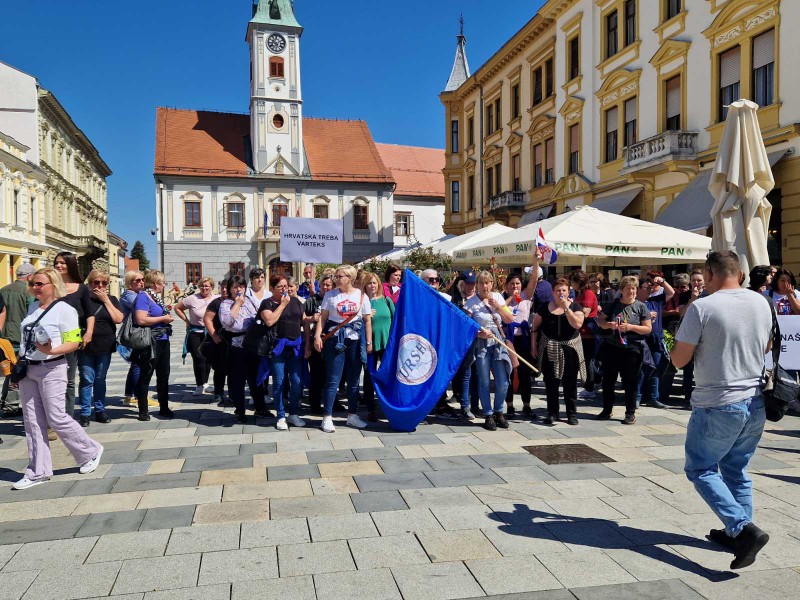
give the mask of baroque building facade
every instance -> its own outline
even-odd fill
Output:
[[[159,248],[168,282],[184,286],[208,275],[218,280],[232,273],[245,274],[258,265],[271,272],[300,275],[303,263],[282,263],[279,243],[281,221],[285,216],[343,220],[343,261],[356,262],[393,249],[395,221],[393,195],[396,184],[392,171],[384,164],[366,122],[304,117],[301,78],[301,38],[303,29],[296,18],[291,0],[261,0],[253,5],[253,12],[245,38],[250,47],[251,76],[249,114],[158,108],[156,116],[156,144],[154,169]]]
[[[777,185],[769,198],[773,205],[769,248],[772,263],[800,269],[800,155],[800,81],[792,74],[792,57],[800,53],[800,39],[790,31],[800,17],[800,3],[783,0],[547,0],[537,14],[473,74],[466,63],[466,39],[459,35],[455,64],[441,100],[446,110],[446,233],[460,234],[496,222],[518,227],[584,205],[710,235],[712,198],[706,189],[724,125],[727,104],[743,96],[759,104],[758,118]]]

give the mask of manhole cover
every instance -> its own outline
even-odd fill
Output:
[[[556,444],[552,445],[528,446],[522,448],[549,465],[615,462],[614,460],[591,448],[583,444]]]

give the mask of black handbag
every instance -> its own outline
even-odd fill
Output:
[[[259,316],[250,326],[244,336],[243,343],[243,348],[254,354],[262,357],[266,357],[271,355],[277,338],[275,325],[268,327]]]
[[[772,347],[773,369],[766,371],[766,382],[762,392],[765,402],[766,418],[770,421],[776,422],[781,420],[788,410],[790,401],[797,399],[800,392],[800,384],[798,384],[797,377],[780,366],[779,360],[781,349],[781,336],[780,329],[772,301],[768,299],[772,316]]]
[[[25,337],[23,342],[20,347],[22,354],[26,354],[30,350],[35,349],[32,343],[33,330],[50,310],[54,306],[61,300],[56,298],[33,323],[26,327]],[[9,376],[9,380],[13,383],[18,383],[26,377],[29,364],[29,360],[23,356],[18,359]]]

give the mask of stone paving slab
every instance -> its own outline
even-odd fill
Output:
[[[371,569],[364,571],[319,574],[313,576],[318,600],[401,600],[400,592],[389,569]]]
[[[198,582],[200,586],[224,583],[224,584],[263,579],[278,578],[277,547],[272,546],[268,547],[211,552],[204,552]]]
[[[139,530],[148,511],[141,509],[121,512],[101,513],[89,514],[85,521],[75,535],[76,537],[95,536],[107,534],[132,532]]]
[[[41,571],[23,597],[28,600],[69,600],[108,595],[117,578],[123,562],[118,561],[99,564],[75,565],[68,569],[46,568]],[[43,566],[47,563],[38,563]]]
[[[278,546],[278,557],[281,577],[287,577],[345,571],[352,571],[356,569],[347,541],[330,541],[314,543],[284,545]]]
[[[485,595],[480,585],[464,564],[460,562],[440,563],[399,566],[392,569],[392,573],[399,588],[404,600],[450,600],[462,598],[471,598]]]
[[[283,577],[279,579],[251,581],[233,584],[232,589],[231,600],[316,600],[315,586],[311,575],[294,577]]]
[[[123,594],[135,592],[146,592],[184,588],[196,586],[202,554],[194,553],[172,556],[127,560],[123,562],[122,567],[112,589],[112,594]]]

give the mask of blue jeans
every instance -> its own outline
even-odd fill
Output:
[[[105,412],[106,388],[106,376],[111,360],[111,354],[91,355],[81,351],[78,355],[79,377],[80,375],[79,388],[81,411],[81,416],[91,416],[93,406],[96,413]]]
[[[752,482],[747,473],[747,468],[760,440],[765,422],[764,400],[759,394],[746,400],[733,404],[716,408],[693,408],[687,429],[685,473],[699,494],[723,523],[727,534],[735,538],[752,519]]]
[[[131,361],[126,379],[124,396],[131,397],[135,396],[135,391],[136,385],[138,381],[140,370],[139,366]]]
[[[295,355],[294,349],[286,349],[279,355],[273,356],[271,360],[271,371],[273,378],[273,400],[278,418],[285,418],[284,387],[286,380],[289,385],[289,415],[298,415],[301,392],[302,391],[301,372],[302,358]]]
[[[657,368],[656,370],[651,370],[646,367],[642,368],[639,374],[638,383],[636,404],[637,408],[643,398],[647,402],[660,401],[660,380],[658,368],[665,356],[658,350],[654,351],[651,347],[651,352],[653,361]]]
[[[344,373],[347,393],[349,414],[356,414],[358,410],[359,379],[361,374],[362,365],[361,358],[361,340],[344,339],[344,351],[339,353],[336,349],[336,339],[332,338],[325,342],[322,353],[325,364],[326,379],[323,392],[324,406],[324,416],[331,416],[337,389]]]
[[[478,389],[483,415],[488,416],[494,413],[502,413],[509,383],[509,378],[507,368],[507,363],[501,360],[494,360],[496,354],[492,351],[488,351],[481,357],[476,357],[475,362],[478,379]],[[490,371],[494,375],[495,387],[494,405],[491,403],[490,380]]]

